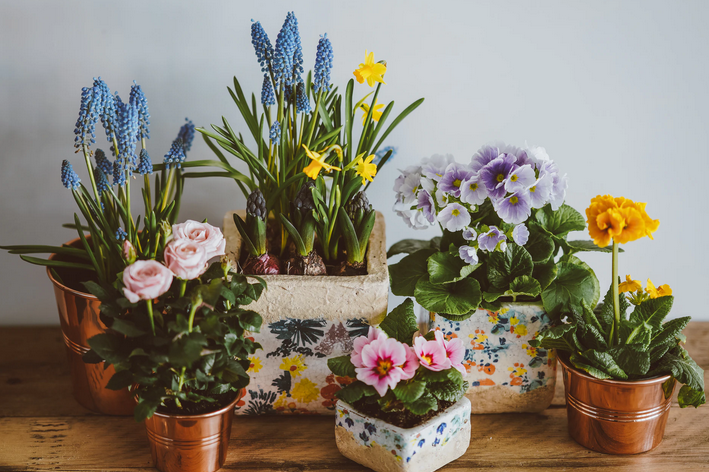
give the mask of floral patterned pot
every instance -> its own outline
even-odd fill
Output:
[[[247,307],[262,315],[264,321],[260,333],[248,334],[264,348],[251,358],[251,366],[248,371],[251,379],[243,399],[237,403],[236,414],[304,413],[309,414],[334,414],[336,402],[335,393],[353,380],[347,377],[335,377],[327,366],[327,358],[350,354],[354,337],[367,334],[369,325],[378,323],[386,314],[388,299],[388,273],[385,245],[385,224],[383,215],[377,212],[367,254],[367,276],[323,276],[271,275],[263,276],[269,285],[258,301]],[[225,251],[234,264],[240,260],[241,238],[233,222],[233,211],[224,216],[224,234],[227,242]],[[244,212],[236,212],[244,217]]]
[[[470,386],[466,395],[472,405],[472,413],[538,412],[547,408],[553,399],[556,382],[556,351],[532,348],[528,342],[550,325],[550,320],[544,310],[541,302],[504,302],[498,313],[480,309],[467,320],[458,323],[432,313],[430,317],[430,328],[442,330],[446,338],[460,338],[467,348],[464,363],[467,373],[465,377]]]
[[[337,447],[344,456],[366,467],[379,472],[389,472],[400,471],[423,472],[434,471],[462,456],[469,446],[471,434],[470,413],[470,401],[464,397],[454,405],[422,424],[412,428],[402,428],[361,413],[342,401],[337,401],[337,410],[335,432]]]

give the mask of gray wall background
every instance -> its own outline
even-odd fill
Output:
[[[239,130],[244,128],[225,88],[237,74],[245,90],[260,91],[261,77],[250,42],[250,19],[261,20],[273,43],[288,10],[296,10],[307,67],[312,68],[318,36],[327,31],[335,52],[334,82],[343,86],[369,49],[389,63],[382,100],[396,100],[396,111],[423,95],[427,101],[387,141],[400,149],[396,159],[377,176],[368,196],[386,216],[388,245],[404,237],[433,237],[436,231],[412,232],[391,212],[396,171],[434,153],[451,153],[464,162],[484,143],[496,140],[543,145],[570,179],[567,203],[582,212],[594,195],[608,193],[648,202],[648,213],[662,222],[653,242],[646,238],[628,246],[621,259],[620,273],[671,285],[677,298],[672,315],[709,320],[709,315],[702,307],[709,282],[706,207],[709,57],[707,53],[709,2],[695,1],[435,1],[359,1],[355,2],[271,0],[267,2],[189,2],[1,1],[0,13],[0,244],[38,243],[58,244],[76,236],[59,225],[71,221],[76,204],[58,179],[61,159],[70,158],[84,179],[88,179],[80,156],[73,154],[73,129],[79,106],[80,89],[99,75],[126,99],[133,79],[140,83],[149,100],[152,124],[149,150],[155,162],[160,161],[187,115],[200,127],[227,117]],[[0,324],[54,324],[58,322],[51,287],[44,270],[0,251]],[[225,211],[243,207],[244,201],[233,182],[214,179],[188,182],[182,217],[220,222]],[[610,283],[610,256],[595,255],[584,258],[594,267],[604,288]],[[198,139],[188,159],[211,159],[211,151]],[[358,85],[354,92],[360,96],[370,90]],[[100,130],[99,145],[106,147]]]

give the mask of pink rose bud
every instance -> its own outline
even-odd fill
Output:
[[[183,280],[191,280],[196,278],[203,274],[208,268],[207,262],[208,258],[204,245],[189,239],[173,239],[166,247],[164,253],[164,261],[168,269],[172,271],[174,275]]]
[[[192,220],[187,220],[186,222],[174,225],[172,228],[172,234],[174,239],[188,239],[200,244],[204,247],[207,254],[207,259],[225,254],[225,246],[226,242],[220,229],[207,223],[202,223]]]
[[[123,244],[123,253],[124,259],[129,263],[127,264],[132,264],[136,261],[137,257],[137,253],[135,248],[130,241],[126,239]]]
[[[125,268],[123,273],[124,295],[131,303],[136,303],[140,300],[151,300],[157,298],[169,290],[173,279],[173,274],[168,268],[156,261],[152,260],[137,261]]]

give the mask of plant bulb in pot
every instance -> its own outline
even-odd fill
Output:
[[[234,221],[243,239],[245,247],[249,250],[249,254],[244,264],[243,269],[244,274],[253,275],[276,275],[280,273],[280,261],[276,256],[268,253],[267,248],[266,225],[267,211],[265,198],[259,189],[255,189],[249,196],[247,202],[246,221],[242,220],[238,215],[234,214]]]
[[[295,254],[285,263],[284,272],[293,275],[327,275],[327,270],[322,258],[314,249],[316,221],[314,212],[315,206],[313,199],[312,190],[316,185],[312,182],[307,182],[300,189],[292,203],[291,221],[281,214],[280,216],[284,226],[287,230],[296,249]]]
[[[375,212],[372,208],[364,191],[360,191],[351,198],[344,207],[345,211],[339,214],[339,221],[346,248],[347,258],[340,266],[338,275],[362,275],[367,273],[366,266],[365,257],[369,240],[375,219]]]

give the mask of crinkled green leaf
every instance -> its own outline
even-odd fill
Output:
[[[564,204],[555,211],[551,209],[550,205],[547,205],[539,211],[536,212],[535,218],[541,227],[551,234],[560,237],[565,237],[570,231],[582,231],[586,228],[585,220],[581,214],[570,206]]]
[[[431,255],[427,261],[427,269],[430,277],[429,279],[431,283],[438,284],[456,282],[463,279],[472,273],[480,264],[473,265],[465,263],[459,256],[446,252],[438,252]]]
[[[478,308],[482,298],[480,286],[477,280],[471,277],[469,277],[457,282],[446,284],[437,285],[431,283],[425,278],[419,281],[414,292],[415,298],[419,304],[428,310],[440,314],[465,315]]]
[[[335,394],[337,398],[351,405],[360,399],[365,396],[371,396],[376,394],[376,390],[371,386],[367,385],[360,381],[356,381],[341,389]]]
[[[411,381],[401,381],[393,391],[397,399],[406,403],[410,403],[419,399],[424,393],[426,389],[426,383],[419,381],[413,380]]]
[[[351,360],[350,355],[345,355],[337,357],[327,359],[327,365],[331,372],[337,376],[346,376],[354,379],[356,376],[355,366],[352,364]]]
[[[683,330],[691,319],[691,317],[684,317],[671,320],[663,324],[661,330],[653,335],[650,345],[650,349],[654,349],[660,346],[667,345],[676,345],[678,341],[678,337],[681,336]]]
[[[458,383],[450,381],[445,382],[440,382],[428,384],[428,391],[436,398],[443,401],[456,402],[462,398],[465,394],[468,386],[467,382],[462,382]]]
[[[420,279],[428,277],[427,264],[427,258],[437,251],[433,249],[422,249],[405,257],[397,263],[389,266],[389,272],[391,288],[392,292],[398,296],[414,296],[416,286]]]
[[[597,286],[598,282],[593,272],[581,266],[566,262],[562,262],[557,265],[557,274],[555,279],[542,293],[542,299],[545,310],[551,317],[555,318],[569,312],[582,313],[584,300],[589,306],[595,306],[598,299]]]
[[[414,305],[411,299],[407,298],[404,302],[392,310],[384,319],[379,326],[388,336],[411,346],[414,333],[418,330],[417,317],[414,311]]]
[[[629,375],[640,376],[647,374],[651,365],[650,354],[646,351],[641,351],[632,346],[615,346],[608,351],[621,369]]]
[[[577,368],[586,372],[590,375],[596,378],[601,379],[610,379],[613,377],[604,371],[599,369],[586,359],[582,357],[576,353],[573,353],[570,358],[571,363]]]
[[[431,394],[427,393],[426,394],[417,399],[416,401],[408,403],[404,403],[404,406],[415,415],[422,415],[427,413],[432,410],[435,411],[438,409],[438,402]]]
[[[625,380],[628,378],[627,374],[615,361],[609,352],[600,352],[589,348],[581,353],[584,359],[590,362],[595,367],[603,371],[616,379]]]
[[[706,396],[704,391],[696,390],[686,385],[683,385],[680,390],[678,396],[678,402],[680,407],[683,408],[690,406],[694,406],[696,408],[706,403]]]
[[[534,264],[530,255],[525,248],[514,244],[509,244],[505,252],[496,251],[491,254],[488,260],[487,266],[488,272],[488,279],[493,286],[504,291],[508,290],[511,283],[518,277],[532,275]]]
[[[648,324],[655,330],[660,330],[663,321],[669,313],[671,309],[674,300],[674,296],[666,296],[653,299],[649,299],[636,306],[629,318],[630,322],[644,323]]]

